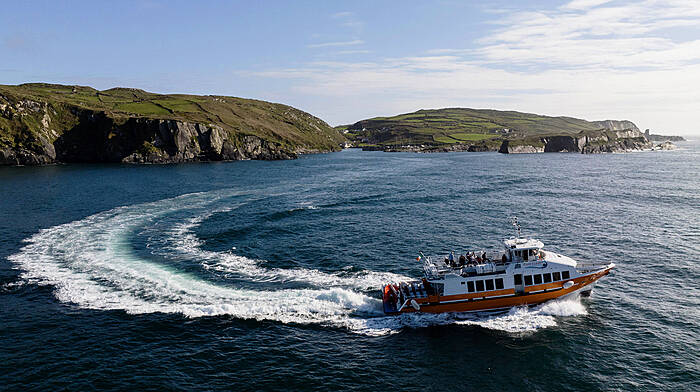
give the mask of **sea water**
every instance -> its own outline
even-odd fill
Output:
[[[83,389],[368,390],[697,390],[700,386],[700,276],[696,267],[700,257],[700,144],[689,142],[676,151],[594,155],[466,153],[432,154],[365,152],[355,149],[276,162],[257,161],[171,165],[69,165],[0,168],[0,385],[5,389]],[[616,270],[597,284],[591,296],[495,313],[384,316],[380,298],[381,284],[421,277],[417,253],[438,254],[476,249],[499,252],[504,238],[514,235],[509,217],[518,215],[524,234],[544,241],[546,248],[580,260],[617,264]]]

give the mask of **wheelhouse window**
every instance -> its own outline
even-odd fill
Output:
[[[557,281],[561,280],[561,276],[560,272],[555,272],[551,275],[553,275],[553,281]]]
[[[504,285],[503,278],[499,278],[495,279],[495,287],[498,291],[499,290],[504,288]]]
[[[522,285],[522,276],[521,274],[517,274],[515,275],[514,276],[514,284],[517,285]]]
[[[543,274],[543,279],[544,283],[549,283],[553,280],[552,279],[551,273],[547,273]]]
[[[476,282],[476,290],[479,291],[484,291],[484,282],[483,280],[479,280],[477,281]]]
[[[468,281],[467,284],[467,288],[470,293],[474,292],[475,290],[474,282],[472,281]]]
[[[525,278],[525,285],[530,286],[534,283],[533,282],[532,275],[526,275]]]
[[[492,290],[494,290],[494,283],[493,279],[489,279],[485,281],[486,289],[487,291]]]
[[[564,279],[565,280],[570,278],[570,274],[568,270],[566,271],[562,271],[562,279]]]
[[[542,275],[538,274],[536,275],[534,275],[534,284],[541,284],[542,282]]]

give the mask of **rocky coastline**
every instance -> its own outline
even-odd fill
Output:
[[[597,132],[588,132],[584,134],[573,136],[566,135],[537,138],[507,139],[445,145],[396,145],[374,146],[363,146],[362,150],[393,152],[425,152],[423,153],[460,151],[477,152],[492,151],[507,154],[563,152],[588,154],[622,152],[645,150],[650,150],[656,147],[645,138],[644,134],[635,129],[615,130],[604,129]],[[672,149],[667,147],[662,149]]]
[[[91,109],[55,100],[44,100],[8,94],[0,91],[0,165],[42,165],[60,163],[152,163],[158,164],[205,161],[260,160],[277,160],[294,159],[300,154],[335,151],[340,149],[339,141],[345,139],[322,121],[308,114],[286,106],[258,101],[245,102],[248,106],[257,105],[270,111],[257,110],[254,117],[242,119],[243,125],[264,123],[257,128],[241,126],[241,130],[233,129],[224,122],[208,122],[161,118]],[[270,129],[286,129],[291,136],[285,139],[274,134]],[[234,110],[238,108],[231,105],[223,108]],[[213,116],[202,109],[208,119]]]
[[[654,145],[645,138],[644,134],[635,129],[627,129],[623,130],[603,130],[575,136],[557,136],[545,137],[534,140],[504,140],[498,152],[507,154],[518,153],[571,152],[585,154],[623,152],[645,150],[651,149]]]

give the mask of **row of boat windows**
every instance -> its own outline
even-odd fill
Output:
[[[524,276],[525,284],[527,286],[535,285],[570,279],[570,271],[563,271],[561,272],[557,272]],[[503,278],[497,278],[495,279],[491,279],[471,281],[466,282],[467,289],[470,293],[475,292],[495,290],[499,290],[504,288]],[[520,279],[522,275],[515,275],[515,284],[519,285],[523,283]]]
[[[497,290],[503,289],[504,285],[503,278],[497,278],[495,279],[491,279],[472,281],[467,281],[466,283],[468,292],[483,291],[487,291],[496,289]],[[463,281],[462,284],[466,284]]]
[[[526,286],[535,285],[563,280],[568,280],[570,277],[570,273],[567,269],[567,271],[549,273],[532,275],[525,275],[524,278]]]

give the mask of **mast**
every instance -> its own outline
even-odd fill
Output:
[[[521,235],[521,229],[520,225],[516,216],[514,216],[510,219],[512,219],[512,223],[516,230],[516,239],[519,239]]]

